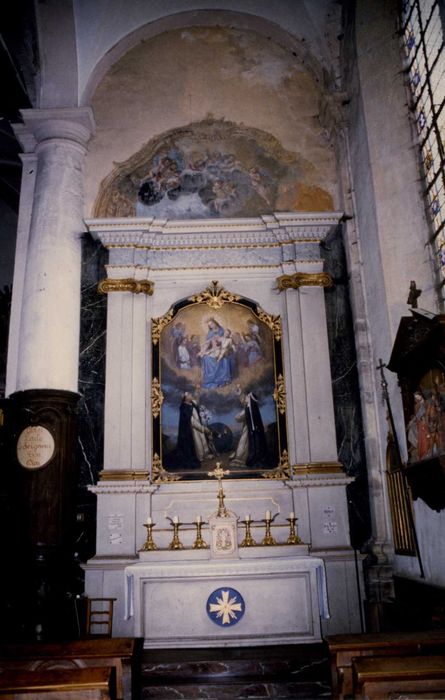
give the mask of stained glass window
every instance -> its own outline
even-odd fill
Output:
[[[445,69],[444,30],[443,26],[444,12],[442,0],[403,0],[401,13],[402,31],[411,95],[411,106],[415,122],[420,147],[421,167],[424,179],[424,191],[427,209],[432,228],[432,239],[436,253],[437,269],[440,273],[443,291],[445,284],[445,151],[444,147],[445,111]]]

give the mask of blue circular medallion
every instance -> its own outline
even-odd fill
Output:
[[[227,627],[236,624],[243,617],[245,610],[245,603],[240,593],[232,588],[228,587],[222,587],[211,593],[207,601],[206,607],[208,615],[212,621],[221,626]]]

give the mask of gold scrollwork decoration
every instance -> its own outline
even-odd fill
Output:
[[[283,415],[286,413],[286,399],[285,382],[284,378],[281,374],[278,375],[273,395],[273,398],[277,406],[279,412]]]
[[[196,303],[205,303],[213,309],[220,309],[224,303],[238,301],[240,297],[218,286],[218,281],[212,281],[211,285],[201,292],[189,298],[189,301]]]
[[[106,278],[100,281],[98,285],[98,289],[99,293],[104,294],[111,292],[129,292],[137,294],[143,293],[150,296],[153,295],[154,289],[154,283],[149,280],[140,280],[131,278],[125,279]]]
[[[152,407],[152,414],[155,419],[159,416],[164,398],[159,380],[157,377],[154,377],[152,381],[151,395]]]
[[[175,481],[180,480],[181,476],[172,474],[166,471],[162,464],[161,459],[157,453],[154,453],[153,456],[151,476],[152,483],[159,483]]]
[[[262,476],[267,479],[283,480],[287,480],[291,478],[291,466],[289,462],[288,454],[286,450],[283,450],[280,458],[280,462],[276,469],[263,473]]]
[[[272,331],[274,335],[276,341],[281,341],[282,332],[281,317],[269,314],[259,307],[258,307],[257,311],[257,315],[259,319],[267,325]]]
[[[172,319],[175,312],[171,309],[167,314],[161,317],[152,319],[152,342],[155,346],[159,342],[160,336],[163,329]]]
[[[298,272],[291,275],[282,275],[277,278],[277,288],[280,292],[287,289],[298,289],[303,286],[319,286],[329,288],[333,286],[333,280],[331,275],[327,272],[311,273]]]

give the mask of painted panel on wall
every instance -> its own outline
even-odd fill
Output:
[[[206,478],[217,461],[236,478],[272,474],[282,466],[283,456],[287,454],[284,393],[279,393],[284,386],[281,352],[281,325],[278,317],[269,316],[252,302],[225,292],[214,283],[205,292],[178,303],[162,319],[153,319],[153,358],[152,391],[154,478],[166,471],[182,478]]]
[[[303,210],[324,211],[333,209],[332,196],[323,189],[306,182],[311,166],[302,158],[284,149],[276,138],[262,131],[222,120],[208,120],[174,130],[151,142],[125,163],[121,164],[103,181],[94,214],[99,217],[132,216],[185,219],[194,218],[254,216],[278,211]]]

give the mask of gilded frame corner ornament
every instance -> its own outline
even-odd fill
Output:
[[[276,469],[269,472],[265,472],[261,475],[266,479],[281,480],[288,480],[292,478],[291,475],[292,469],[291,465],[289,461],[287,450],[283,450],[280,458],[280,462]]]
[[[211,285],[201,292],[188,298],[189,301],[195,303],[205,303],[212,309],[217,310],[221,308],[225,303],[238,301],[241,298],[237,295],[229,292],[222,287],[220,287],[218,281],[212,281]]]
[[[242,409],[242,398],[262,387],[261,383],[256,386],[255,381],[267,382],[267,423],[270,430],[268,440],[270,452],[264,463],[255,466],[238,463],[231,471],[233,479],[255,478],[288,479],[291,471],[287,450],[286,396],[282,347],[282,331],[281,318],[266,312],[254,301],[223,289],[215,280],[204,290],[174,303],[163,317],[152,318],[151,342],[152,348],[151,413],[153,442],[151,480],[156,483],[181,480],[206,479],[205,457],[201,468],[175,462],[178,436],[168,423],[170,431],[165,431],[164,423],[167,415],[170,422],[173,409],[181,418],[181,405],[176,405],[178,386],[182,394],[191,392],[199,398],[202,393],[202,409],[213,414],[212,428],[225,423],[224,413],[219,414],[211,392],[224,391],[210,385],[201,387],[202,371],[201,365],[176,369],[179,365],[173,364],[170,333],[178,326],[193,327],[194,323],[202,323],[201,316],[208,324],[209,311],[216,316],[220,311],[232,330],[237,327],[236,318],[241,326],[245,323],[259,324],[263,337],[270,344],[266,356],[266,378],[257,379],[251,371],[243,381],[243,375],[234,375],[230,382],[233,399],[224,394],[227,405],[227,417],[228,421],[237,420],[231,412],[236,406],[236,416]],[[235,447],[230,447],[214,453],[228,460]],[[199,380],[186,372],[198,366],[200,374]],[[193,390],[187,387],[193,383]],[[230,421],[227,426],[233,427]]]
[[[149,280],[140,280],[132,278],[119,279],[111,278],[105,278],[98,283],[98,292],[102,294],[107,294],[111,292],[128,292],[136,294],[142,293],[151,296],[154,292],[154,283]]]
[[[280,341],[282,336],[282,330],[281,317],[266,313],[261,307],[258,307],[257,314],[259,319],[269,327],[274,335],[276,341]]]
[[[332,276],[326,272],[310,273],[298,272],[291,275],[282,275],[277,278],[277,288],[279,292],[289,289],[298,289],[303,286],[320,286],[326,288],[331,288],[334,284]]]
[[[161,457],[156,453],[153,454],[151,477],[151,481],[154,483],[164,483],[169,482],[176,481],[180,480],[181,476],[173,474],[169,472],[163,467]]]
[[[163,328],[168,325],[173,318],[174,314],[174,310],[170,309],[164,316],[152,319],[152,342],[155,346],[158,344]]]

